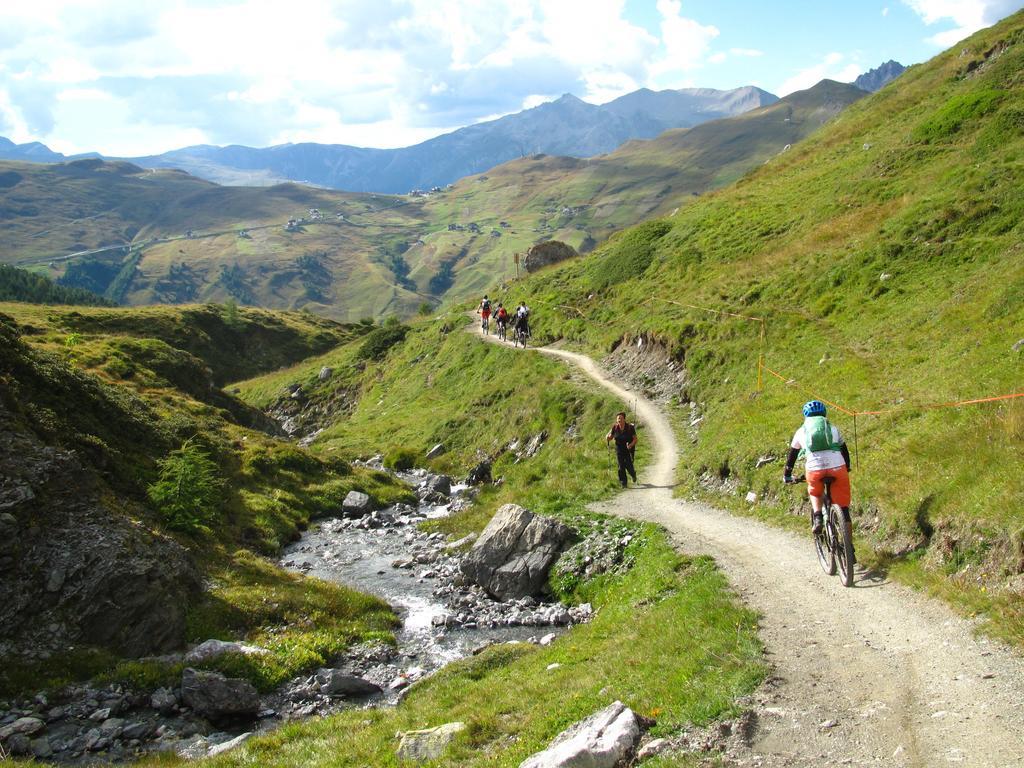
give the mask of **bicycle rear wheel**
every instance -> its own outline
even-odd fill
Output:
[[[836,543],[836,559],[840,576],[845,587],[852,587],[854,582],[854,552],[852,534],[852,524],[849,520],[845,520],[841,512],[836,513],[833,506],[834,527],[837,533]]]

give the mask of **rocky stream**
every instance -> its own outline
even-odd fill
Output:
[[[282,567],[378,595],[393,605],[402,620],[395,647],[381,643],[356,646],[329,667],[295,679],[269,694],[259,695],[249,682],[195,669],[224,653],[264,654],[265,650],[243,644],[209,640],[183,653],[160,657],[158,661],[186,666],[179,685],[154,691],[134,691],[120,685],[79,685],[17,701],[0,702],[0,755],[26,755],[68,764],[93,764],[126,761],[152,751],[170,751],[191,759],[219,753],[288,721],[329,714],[349,707],[394,706],[417,681],[454,661],[496,643],[517,641],[546,644],[571,625],[590,619],[591,605],[568,606],[529,595],[499,599],[466,576],[466,559],[477,536],[450,543],[443,534],[422,530],[420,522],[450,514],[472,503],[474,488],[419,469],[397,474],[416,489],[420,503],[373,510],[359,497],[337,517],[322,520],[284,550],[280,559]],[[562,554],[557,567],[585,575],[629,565],[625,551],[632,537],[616,527],[601,528],[569,544],[570,529],[542,518],[533,519],[564,528],[566,538],[553,552]],[[370,459],[369,465],[380,469],[379,459]]]

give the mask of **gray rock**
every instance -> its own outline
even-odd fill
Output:
[[[216,639],[209,639],[196,646],[185,654],[184,663],[192,665],[208,662],[229,653],[235,653],[245,655],[264,655],[269,652],[265,649],[236,642],[221,641]]]
[[[434,446],[426,453],[426,457],[428,460],[436,458],[442,455],[446,452],[446,447],[443,443],[439,443]]]
[[[523,455],[526,458],[533,458],[540,450],[548,436],[547,430],[545,430],[530,438],[524,450]]]
[[[451,493],[451,478],[445,475],[432,475],[424,482],[423,489],[425,498],[435,498],[439,496],[447,499]]]
[[[671,743],[665,737],[652,740],[643,746],[637,753],[637,761],[640,762],[663,753],[671,747]]]
[[[259,711],[259,697],[255,688],[247,681],[235,678],[227,678],[219,673],[199,671],[188,667],[183,673],[181,686],[183,703],[190,707],[199,715],[215,721],[232,717],[253,716]]]
[[[604,709],[575,724],[555,738],[548,748],[524,760],[518,768],[613,768],[623,762],[633,750],[640,736],[640,726],[633,712],[617,701]]]
[[[499,600],[523,597],[539,593],[546,581],[548,572],[573,532],[559,521],[534,515],[519,505],[507,504],[499,508],[474,545],[462,560],[461,569],[465,576]]]
[[[553,264],[578,256],[577,250],[560,241],[552,240],[532,245],[525,255],[523,261],[524,269],[528,272],[534,272],[546,266]]]
[[[369,681],[359,677],[347,674],[337,669],[320,669],[315,676],[321,693],[326,695],[347,696],[366,696],[382,692],[381,687]]]
[[[461,722],[454,722],[428,729],[405,732],[402,736],[397,753],[399,759],[417,762],[425,762],[438,759],[459,734],[467,728],[466,724]]]
[[[491,471],[492,465],[489,460],[483,460],[470,471],[465,482],[469,485],[478,485],[486,483],[488,484],[492,482],[492,478]]]
[[[11,755],[20,756],[29,755],[31,752],[31,747],[32,741],[29,736],[19,733],[15,733],[5,740],[7,750]]]
[[[233,749],[239,746],[253,736],[253,732],[246,732],[232,739],[214,745],[209,748],[207,754],[210,758]]]
[[[26,716],[17,719],[0,729],[0,741],[4,741],[15,735],[22,735],[31,736],[39,732],[46,726],[42,719],[34,717]]]
[[[33,755],[38,758],[47,758],[53,754],[53,749],[49,741],[46,737],[41,737],[30,741],[30,750]]]
[[[318,381],[324,381],[330,379],[333,374],[333,368],[325,366],[326,367],[322,367],[318,375]]]
[[[370,498],[367,494],[353,490],[348,493],[343,502],[342,507],[343,514],[348,517],[360,517],[367,514],[372,511],[373,506]]]
[[[173,692],[166,688],[159,688],[151,695],[150,704],[151,708],[158,711],[162,714],[168,714],[174,711],[178,705],[178,701]]]
[[[1024,349],[1024,338],[1016,342],[1012,347],[1012,351],[1019,352]]]
[[[128,725],[123,728],[121,735],[125,740],[142,740],[146,739],[154,733],[155,729],[154,724],[147,722],[136,722]]]

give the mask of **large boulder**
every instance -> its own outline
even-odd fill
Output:
[[[548,572],[572,534],[572,530],[559,521],[535,515],[519,505],[507,504],[499,508],[463,561],[461,567],[466,577],[482,587],[494,597],[500,600],[519,598],[540,593],[546,581]]]
[[[373,504],[370,496],[365,493],[353,490],[348,493],[343,501],[342,508],[343,515],[347,517],[361,517],[370,513],[373,509]]]
[[[185,654],[184,659],[185,664],[203,664],[214,660],[226,654],[231,653],[243,655],[263,655],[270,653],[265,649],[237,642],[223,641],[215,639],[209,639],[194,647]]]
[[[617,701],[607,707],[579,722],[557,736],[548,748],[529,757],[520,764],[519,768],[613,768],[623,763],[632,752],[641,734],[640,726],[634,712]]]
[[[183,671],[181,686],[182,700],[184,704],[192,708],[195,713],[216,722],[234,718],[255,716],[259,709],[259,695],[255,688],[246,680],[235,678],[227,678],[223,675],[215,672],[207,672],[188,668]]]
[[[320,669],[315,676],[315,680],[321,694],[332,696],[359,697],[372,695],[382,692],[381,687],[363,678],[348,674],[338,669]]]
[[[578,256],[577,251],[566,243],[559,241],[551,240],[533,245],[526,253],[523,262],[524,269],[528,272],[534,272],[544,267]]]

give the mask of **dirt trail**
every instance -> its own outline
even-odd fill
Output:
[[[1024,765],[1024,660],[1000,644],[973,636],[971,623],[954,615],[945,605],[860,571],[854,588],[846,588],[820,571],[809,536],[799,536],[702,505],[671,497],[678,451],[673,431],[662,411],[641,395],[609,379],[589,357],[551,347],[537,351],[569,361],[624,401],[635,398],[642,439],[651,441],[655,458],[641,473],[641,484],[598,506],[601,512],[662,524],[685,552],[712,554],[744,601],[761,614],[761,631],[774,677],[756,694],[758,726],[751,743],[730,759],[729,765],[770,766],[972,766],[995,768]]]

